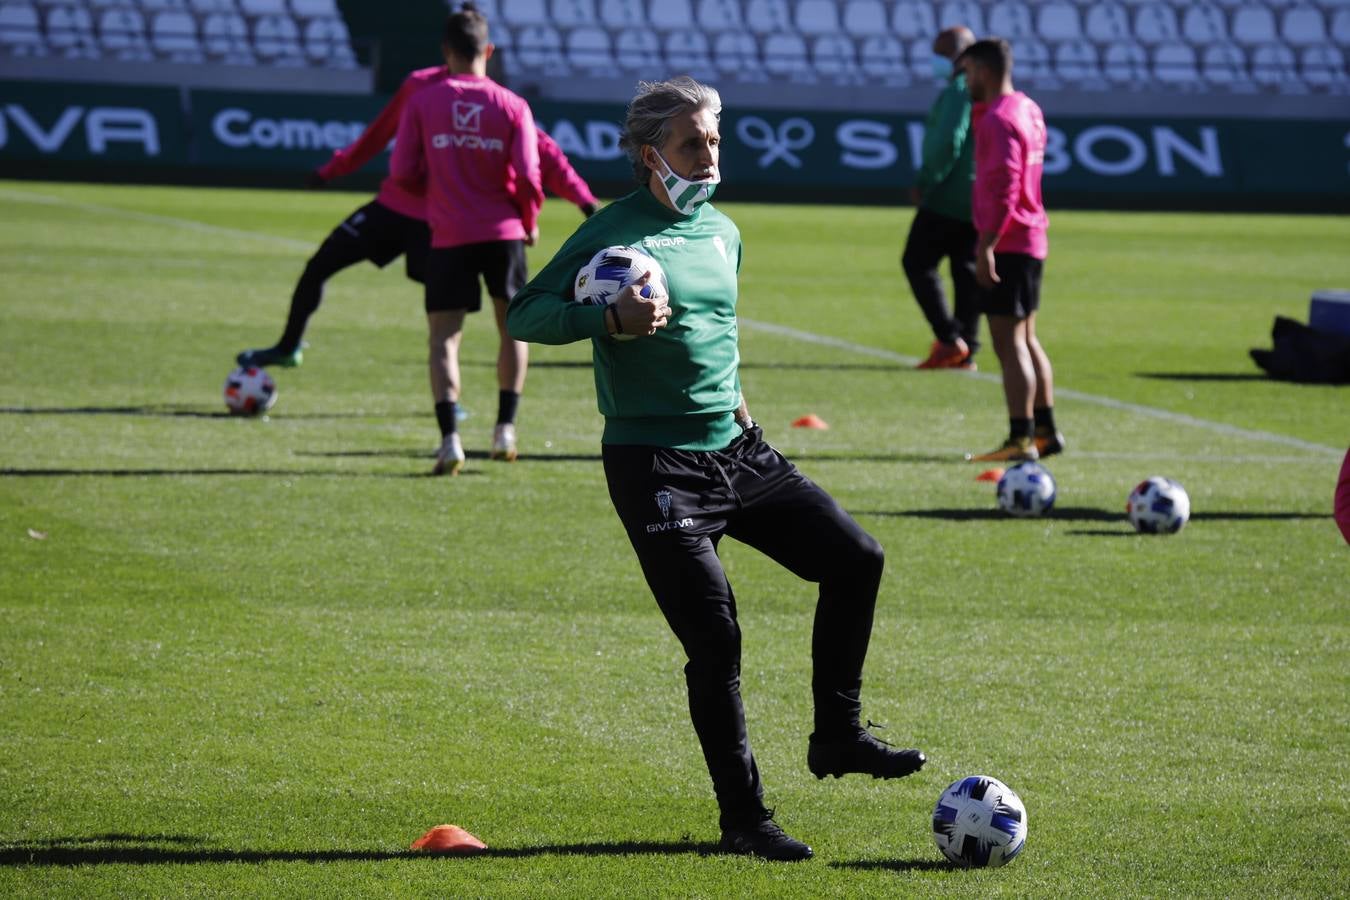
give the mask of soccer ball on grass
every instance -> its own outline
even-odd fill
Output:
[[[271,409],[277,398],[276,384],[264,369],[254,366],[236,368],[228,375],[224,385],[224,399],[227,407],[233,415],[250,416],[259,415]]]
[[[1159,475],[1147,479],[1134,488],[1127,501],[1127,513],[1131,523],[1138,532],[1149,534],[1174,534],[1187,524],[1190,513],[1190,503],[1187,491],[1177,482]]]
[[[1032,517],[1039,516],[1051,510],[1055,501],[1057,492],[1055,482],[1049,471],[1038,463],[1029,461],[1019,463],[1007,469],[998,482],[996,492],[998,508],[1016,517]]]
[[[988,776],[970,776],[952,783],[940,796],[933,812],[932,829],[938,848],[948,860],[964,867],[997,867],[1008,863],[1022,851],[1027,837],[1027,817],[1025,807],[1016,793],[999,780]]]
[[[576,302],[588,305],[605,305],[612,301],[622,289],[637,281],[646,273],[650,272],[649,284],[643,288],[642,296],[649,297],[656,293],[668,294],[668,287],[664,271],[657,261],[634,247],[616,245],[599,250],[577,274],[574,283],[574,298]],[[635,335],[622,334],[613,336],[619,340],[631,340]]]

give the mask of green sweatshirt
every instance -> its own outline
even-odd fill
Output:
[[[644,187],[609,205],[584,222],[547,265],[510,302],[507,325],[514,339],[555,345],[591,338],[598,406],[606,421],[602,442],[610,444],[636,444],[694,450],[723,450],[742,432],[733,415],[741,403],[736,309],[741,248],[739,231],[730,219],[707,203],[689,217],[665,207]],[[629,341],[618,341],[607,334],[603,307],[576,303],[572,301],[575,276],[597,251],[612,245],[633,246],[655,259],[665,271],[672,313],[667,326]]]
[[[971,193],[973,177],[973,134],[971,130],[971,103],[964,74],[958,73],[941,92],[929,112],[925,125],[921,164],[916,182],[922,196],[921,205],[942,215],[967,222],[971,221]]]

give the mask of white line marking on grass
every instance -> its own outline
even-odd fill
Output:
[[[1056,388],[1057,396],[1253,441],[1278,444],[1322,455],[1341,457],[1344,450],[1280,434],[1239,427],[1162,409],[1070,389]],[[254,231],[214,225],[193,220],[71,200],[41,193],[0,189],[0,196],[14,201],[63,206],[86,211],[114,215],[213,234],[225,235],[306,249],[317,246],[314,242],[276,236]],[[838,338],[742,317],[739,321],[750,328],[799,341],[884,360],[912,368],[919,360],[915,357]],[[961,375],[993,383],[1001,383],[999,376],[978,372],[956,372]]]
[[[1325,464],[1322,456],[1296,455],[1266,455],[1248,454],[1228,455],[1206,454],[1179,454],[1162,452],[1150,453],[1125,453],[1080,451],[1074,450],[1073,459],[1098,460],[1129,460],[1140,461],[1157,460],[1184,463],[1189,462],[1211,464],[1305,464],[1321,466]]]
[[[210,234],[223,235],[305,249],[317,248],[316,242],[272,235],[247,230],[215,225],[193,220],[72,200],[51,195],[0,188],[0,198],[42,205],[61,206],[86,212],[106,214]]]
[[[1344,455],[1344,450],[1276,433],[1238,427],[1167,410],[1119,400],[1110,397],[1056,387],[1056,396],[1211,431],[1228,436],[1254,441],[1284,445],[1317,454],[1338,457]],[[918,358],[883,349],[859,344],[839,338],[809,332],[777,324],[741,318],[739,322],[753,329],[796,340],[890,361],[910,368],[918,363]],[[952,370],[956,374],[1001,385],[1001,377],[989,373]]]

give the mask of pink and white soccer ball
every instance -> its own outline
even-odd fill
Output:
[[[1127,513],[1130,521],[1138,532],[1148,534],[1172,534],[1181,530],[1189,520],[1190,512],[1189,496],[1181,484],[1171,479],[1154,475],[1135,487],[1127,501]]]
[[[223,389],[225,404],[233,415],[247,416],[259,415],[270,410],[276,401],[277,391],[275,383],[269,374],[261,367],[252,366],[235,368],[227,377]]]

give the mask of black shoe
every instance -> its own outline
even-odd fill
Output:
[[[1058,454],[1064,451],[1066,443],[1062,433],[1052,429],[1043,429],[1037,428],[1033,440],[1041,458]]]
[[[808,753],[808,768],[819,780],[831,775],[837,778],[850,773],[870,774],[875,778],[897,778],[904,777],[920,770],[926,762],[926,756],[918,749],[894,750],[888,743],[878,739],[860,726],[854,733],[836,738],[811,736]]]
[[[743,827],[724,827],[718,847],[720,852],[743,855],[750,855],[773,861],[799,861],[811,858],[814,853],[809,846],[789,836],[772,820],[773,810],[767,810],[760,821]]]
[[[274,347],[246,350],[237,355],[236,360],[238,365],[245,368],[252,367],[259,367],[278,366],[290,368],[300,366],[303,361],[303,347],[298,347],[291,351],[284,351]]]

